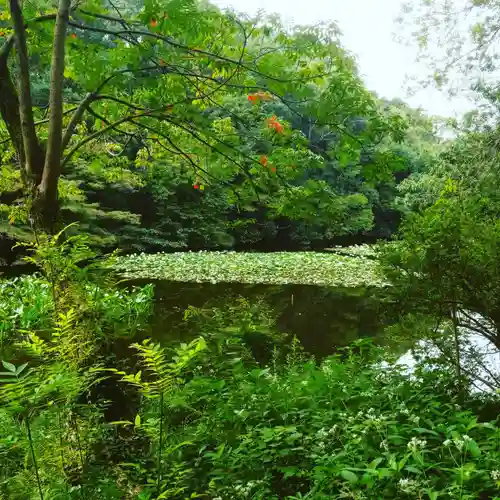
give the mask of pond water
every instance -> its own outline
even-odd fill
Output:
[[[188,283],[161,281],[155,281],[155,289],[154,312],[148,333],[152,338],[163,341],[186,340],[199,333],[191,321],[184,321],[184,312],[191,306],[197,308],[216,308],[222,312],[229,311],[242,297],[249,304],[260,304],[270,308],[274,323],[273,331],[298,337],[304,350],[320,358],[333,353],[337,347],[347,345],[355,339],[366,337],[380,338],[385,327],[396,322],[398,318],[396,307],[384,293],[381,288],[335,288],[304,285],[273,285],[229,283]],[[142,281],[129,282],[136,285],[146,283]]]
[[[268,335],[255,335],[250,339],[245,339],[252,349],[256,358],[261,361],[268,362],[274,343],[291,342],[291,337],[296,336],[304,350],[320,359],[357,339],[370,337],[380,344],[389,344],[393,353],[400,356],[398,363],[406,367],[410,375],[415,364],[411,349],[411,343],[400,340],[397,345],[385,335],[387,327],[399,324],[402,318],[401,304],[392,298],[386,289],[380,287],[362,288],[337,288],[306,285],[273,285],[230,283],[188,283],[164,281],[155,281],[154,311],[148,331],[143,334],[164,343],[187,341],[203,332],[198,327],[206,322],[185,321],[185,311],[190,307],[210,309],[209,316],[217,311],[238,328],[243,326],[239,318],[230,318],[239,299],[245,299],[257,330],[265,334],[270,330],[277,334],[270,339]],[[482,364],[474,363],[474,370],[479,380],[471,380],[475,388],[488,389],[480,380],[488,380],[493,384],[499,381],[494,374],[500,373],[500,353],[482,337],[462,328],[461,359],[465,362],[471,359],[471,350],[480,351],[484,354]],[[271,325],[259,323],[258,311],[270,310]],[[437,349],[430,344],[425,349],[431,356]],[[144,284],[144,281],[136,281],[132,284]]]

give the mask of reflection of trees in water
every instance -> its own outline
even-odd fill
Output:
[[[275,331],[297,336],[305,350],[318,356],[330,354],[339,346],[343,346],[360,337],[375,337],[380,335],[385,325],[397,321],[397,316],[388,303],[382,300],[380,289],[372,291],[365,289],[338,289],[314,286],[296,285],[279,286],[218,283],[214,284],[204,283],[200,284],[184,283],[159,282],[156,287],[155,316],[152,323],[151,332],[154,337],[159,338],[185,339],[194,334],[198,333],[193,323],[184,321],[184,313],[189,306],[207,309],[214,308],[231,315],[230,309],[242,296],[250,304],[262,301],[271,307]]]

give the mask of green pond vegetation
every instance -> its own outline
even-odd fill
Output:
[[[125,279],[150,279],[189,282],[209,282],[213,283],[226,282],[273,284],[296,284],[343,287],[381,286],[385,283],[376,259],[364,257],[358,249],[358,256],[341,255],[336,253],[298,252],[247,253],[239,252],[188,252],[164,254],[149,254],[130,255],[119,260],[115,267]]]
[[[500,500],[500,362],[500,278],[500,161],[496,35],[499,21],[497,1],[465,1],[475,21],[470,32],[458,30],[453,2],[426,2],[402,16],[423,55],[429,55],[434,83],[452,92],[456,74],[470,77],[481,106],[457,121],[428,116],[398,99],[383,98],[368,90],[335,25],[289,26],[275,16],[260,14],[252,19],[197,0],[36,0],[0,0],[0,275],[0,415],[0,500],[384,500]],[[437,23],[449,37],[440,40],[454,60],[437,61],[432,46]]]

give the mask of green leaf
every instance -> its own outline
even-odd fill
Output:
[[[135,419],[134,423],[135,427],[139,427],[141,424],[141,418],[139,414],[137,414],[135,418]]]
[[[436,432],[428,429],[417,427],[419,428],[415,428],[414,430],[421,434],[425,434],[423,433],[430,434],[435,436],[439,436],[439,433]]]
[[[412,454],[408,454],[400,460],[397,466],[397,471],[401,471],[405,465],[407,461],[411,455]]]
[[[295,476],[298,470],[299,470],[298,467],[288,466],[286,467],[280,467],[279,470],[284,473],[284,479]]]
[[[473,457],[477,457],[481,455],[481,451],[476,441],[474,440],[472,440],[468,442],[468,448],[470,451]]]
[[[16,373],[16,369],[15,365],[12,364],[3,360],[2,359],[2,364],[6,370],[7,369],[10,372],[14,374]]]
[[[428,490],[425,490],[428,496],[429,496],[429,500],[436,500],[438,498],[439,494],[439,493],[433,490],[426,489]]]
[[[374,460],[368,465],[368,469],[376,469],[379,464],[383,461],[383,458],[380,457]]]
[[[415,474],[419,474],[422,472],[419,469],[413,466],[406,466],[405,469],[406,470],[410,472],[417,473]]]
[[[340,472],[340,474],[341,476],[348,481],[353,484],[357,482],[358,482],[358,476],[350,470],[345,469]]]
[[[19,366],[15,372],[16,376],[19,376],[25,369],[28,365],[28,363],[24,363],[24,364]]]
[[[113,421],[112,420],[111,425],[133,425],[133,422],[129,421]]]

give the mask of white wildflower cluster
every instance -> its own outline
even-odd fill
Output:
[[[351,423],[355,421],[356,419],[360,420],[364,420],[365,425],[375,427],[379,427],[383,425],[387,419],[387,416],[383,415],[377,415],[374,408],[369,408],[366,412],[360,411],[357,413],[355,417],[352,416],[348,418],[348,422]],[[366,429],[364,433],[368,433]]]
[[[374,391],[362,391],[360,394],[360,396],[366,398],[370,398],[374,396],[375,395]]]
[[[420,417],[415,415],[411,415],[409,418],[410,421],[416,425],[418,425],[420,420]]]
[[[380,444],[380,448],[384,450],[385,451],[389,451],[389,446],[386,440],[382,440]]]
[[[465,448],[463,447],[467,448],[468,444],[473,439],[468,436],[469,435],[464,434],[461,439],[457,438],[453,439],[454,440],[446,439],[443,443],[445,447],[450,447],[453,443],[459,452],[460,451],[461,451]]]
[[[410,412],[408,408],[407,409],[405,405],[400,405],[399,408],[400,413],[402,413],[404,415],[409,416],[410,414]]]
[[[319,439],[325,439],[327,436],[328,438],[328,431],[324,428],[320,428],[316,433],[316,437]]]
[[[401,490],[405,493],[410,493],[415,492],[418,488],[418,482],[414,480],[406,478],[404,478],[399,480],[398,485]]]
[[[326,363],[326,362],[321,365],[321,369],[325,375],[329,376],[332,372],[332,369],[330,365],[330,364]]]
[[[238,496],[243,497],[249,497],[253,489],[254,489],[264,483],[264,481],[262,480],[255,480],[253,481],[249,481],[248,483],[244,484],[238,484],[234,486],[234,489]]]
[[[500,470],[492,470],[490,474],[492,479],[495,481],[500,481]]]
[[[325,442],[328,438],[333,436],[337,431],[339,427],[338,427],[337,423],[329,429],[324,428],[324,427],[318,430],[315,435],[318,441],[317,442],[317,446],[322,450],[326,448],[326,444]]]
[[[414,437],[407,443],[407,448],[413,452],[415,452],[422,449],[426,447],[427,442],[425,440],[421,440],[415,437]]]

